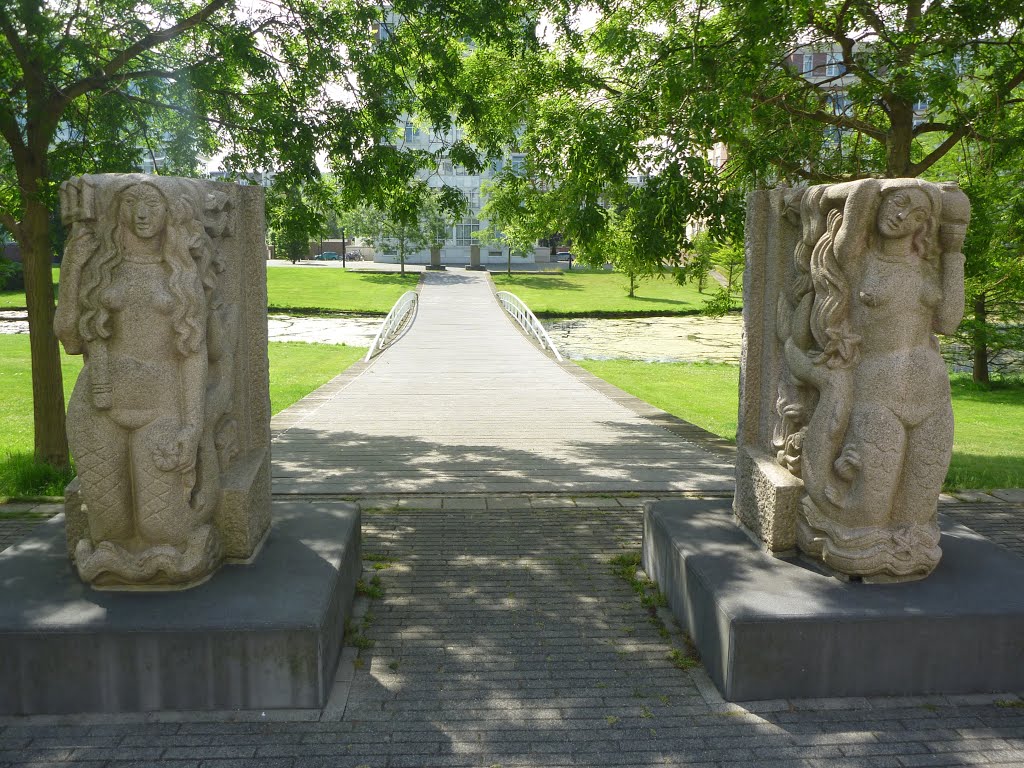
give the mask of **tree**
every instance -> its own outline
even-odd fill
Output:
[[[596,242],[608,236],[601,207],[633,175],[643,191],[629,200],[644,230],[673,232],[645,251],[651,261],[676,261],[686,248],[685,223],[703,220],[716,240],[741,238],[743,192],[781,182],[831,182],[871,176],[920,176],[968,136],[998,142],[1000,121],[1017,97],[1024,77],[1024,11],[1017,0],[979,4],[900,0],[883,3],[871,0],[770,0],[688,4],[605,0],[599,20],[584,33],[573,27],[568,15],[552,20],[558,34],[550,49],[511,60],[493,47],[474,50],[466,76],[490,86],[473,121],[473,141],[492,150],[513,139],[526,154],[541,198],[528,207],[540,218],[555,220],[549,231],[573,231],[573,243]],[[729,157],[720,168],[708,161],[710,151],[727,145]],[[815,52],[810,72],[803,67],[803,52]]]
[[[392,128],[398,115],[420,101],[435,124],[450,124],[465,34],[485,42],[501,41],[506,51],[536,45],[525,2],[452,0],[442,10],[420,0],[403,0],[382,6],[350,0],[286,0],[242,5],[232,0],[160,0],[141,6],[121,0],[44,3],[40,0],[0,0],[0,138],[0,223],[19,243],[24,261],[31,347],[36,456],[59,467],[68,463],[59,357],[52,326],[54,309],[50,265],[53,253],[50,226],[58,182],[77,173],[133,170],[143,155],[164,155],[162,171],[194,173],[198,156],[225,150],[225,166],[237,170],[272,168],[290,171],[295,179],[316,178],[316,156],[327,156],[349,186],[367,192],[394,173],[376,142]],[[404,19],[403,29],[381,34],[385,9]]]
[[[451,213],[444,206],[452,200],[443,197],[440,191],[431,189],[423,182],[407,186],[405,194],[393,196],[387,209],[382,209],[370,204],[362,204],[341,215],[346,229],[356,236],[370,240],[377,251],[397,253],[403,275],[407,256],[411,253],[442,243],[448,231]]]
[[[1007,125],[1006,139],[997,146],[965,139],[958,148],[933,169],[936,179],[955,178],[972,200],[971,223],[965,243],[965,289],[967,313],[954,338],[954,362],[965,363],[957,349],[967,349],[974,382],[989,384],[991,367],[998,368],[1007,363],[1024,347],[1024,169],[1024,115],[1018,111]]]
[[[327,235],[329,217],[334,213],[338,203],[336,186],[330,177],[322,176],[304,181],[291,179],[288,174],[278,174],[266,194],[266,211],[268,231],[268,238],[276,253],[285,255],[293,263],[308,257],[311,240]]]
[[[20,245],[24,266],[31,346],[36,456],[59,467],[67,464],[63,398],[57,343],[52,328],[54,305],[50,265],[53,255],[50,226],[58,181],[76,173],[137,168],[143,152],[166,152],[165,167],[182,172],[194,171],[197,154],[213,149],[218,131],[233,131],[236,138],[252,137],[283,99],[282,85],[293,80],[287,69],[305,70],[304,52],[289,45],[309,31],[313,40],[323,40],[315,31],[331,14],[316,11],[312,4],[294,7],[291,20],[264,11],[249,15],[233,12],[230,0],[209,0],[197,3],[156,3],[140,14],[136,4],[124,2],[57,4],[30,2],[0,2],[0,84],[7,96],[0,104],[0,221]],[[273,53],[259,49],[258,40],[272,40]],[[293,135],[297,120],[280,127]]]
[[[692,239],[691,250],[683,259],[680,267],[676,270],[675,277],[680,284],[691,282],[697,283],[699,293],[704,293],[709,278],[714,268],[714,259],[719,247],[706,231],[700,231]]]

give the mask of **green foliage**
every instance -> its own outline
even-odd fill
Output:
[[[306,181],[294,181],[289,174],[278,174],[266,194],[266,208],[268,244],[275,248],[275,256],[287,258],[294,263],[309,256],[310,241],[326,234],[328,227],[328,217],[337,208],[337,188],[330,177],[319,177]]]
[[[382,144],[400,115],[419,111],[435,126],[448,127],[466,105],[456,86],[467,36],[511,50],[536,46],[532,5],[519,0],[482,5],[470,0],[454,0],[439,8],[433,3],[366,4],[357,0],[301,0],[248,4],[236,0],[158,1],[143,6],[121,0],[48,3],[38,0],[2,1],[0,11],[0,224],[20,245],[31,275],[39,276],[61,239],[53,216],[59,183],[73,174],[136,170],[144,158],[162,159],[160,172],[187,176],[198,171],[198,158],[222,154],[225,169],[240,172],[274,168],[291,186],[313,184],[319,177],[317,158],[327,158],[347,196],[378,202],[405,185],[425,160]],[[59,362],[55,346],[38,344],[32,371],[46,380],[36,391],[53,393],[33,404],[37,423],[45,425],[36,436],[36,452],[59,464],[68,460],[57,381]],[[27,299],[34,335],[52,339],[52,299],[40,276],[31,281]],[[287,250],[296,251],[299,230],[312,232],[308,216],[292,207],[278,222]],[[452,146],[453,157],[470,161],[465,146]]]
[[[471,117],[471,139],[494,156],[510,145],[527,154],[525,170],[498,176],[490,210],[497,226],[515,241],[562,233],[584,259],[597,264],[620,229],[628,230],[631,259],[658,265],[676,264],[687,249],[686,224],[703,221],[717,241],[742,242],[743,193],[783,181],[835,181],[872,176],[920,176],[966,137],[977,134],[994,143],[1006,140],[1004,120],[1015,108],[1024,72],[1024,11],[1019,3],[1003,0],[985,6],[904,0],[893,3],[817,0],[680,4],[625,0],[603,4],[593,28],[575,29],[570,5],[550,10],[551,45],[514,56],[491,45],[474,48],[463,77],[482,94]],[[826,69],[825,52],[832,50],[849,76]],[[802,70],[802,53],[817,51],[811,79]],[[708,161],[711,152],[727,146],[727,160]],[[721,310],[729,304],[729,295],[718,295],[714,304]],[[836,101],[836,86],[844,88],[849,102]],[[689,269],[694,276],[706,274],[706,263]],[[913,106],[930,99],[923,113]]]
[[[14,291],[21,287],[22,277],[22,264],[5,258],[0,257],[0,291]]]
[[[947,357],[960,366],[970,365],[975,381],[988,382],[990,372],[1005,372],[1014,364],[1019,365],[1024,344],[1024,113],[1018,109],[1002,124],[1004,138],[998,145],[966,140],[932,169],[929,175],[937,180],[955,178],[971,199],[971,221],[964,246],[966,314],[954,337],[957,345],[947,350]]]
[[[363,596],[373,599],[379,599],[383,597],[384,593],[384,589],[379,574],[375,574],[368,581],[363,579],[358,579],[356,585],[356,595]]]
[[[675,278],[681,285],[690,282],[696,282],[701,293],[709,279],[721,277],[721,284],[704,304],[704,312],[711,316],[720,316],[739,307],[741,278],[745,261],[743,247],[728,238],[723,242],[717,242],[708,231],[702,231],[693,237],[693,254],[684,259],[682,266],[675,269]]]
[[[404,274],[407,255],[441,243],[446,239],[451,220],[461,211],[465,199],[460,196],[452,197],[451,190],[435,190],[418,180],[409,182],[405,187],[393,190],[383,207],[364,203],[341,214],[340,220],[350,234],[368,239],[377,251],[397,254]]]
[[[700,231],[693,237],[690,252],[683,257],[681,264],[674,272],[675,279],[682,285],[689,283],[696,283],[700,293],[704,293],[715,264],[715,257],[719,248],[707,231]]]

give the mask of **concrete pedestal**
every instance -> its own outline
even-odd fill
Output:
[[[941,518],[943,558],[933,574],[920,582],[884,585],[843,582],[801,562],[780,560],[759,549],[733,522],[730,500],[684,500],[650,503],[644,511],[643,567],[667,597],[673,612],[694,639],[710,676],[728,701],[783,698],[985,693],[1024,690],[1024,560],[972,531]]]
[[[360,513],[353,505],[337,502],[273,502],[273,526],[261,553],[251,565],[225,566],[207,583],[188,591],[151,594],[95,591],[79,580],[66,556],[62,515],[44,524],[30,538],[0,554],[0,581],[5,587],[0,607],[0,714],[24,714],[229,709],[320,708],[329,694],[342,644],[343,630],[361,568]]]
[[[445,271],[446,267],[441,264],[441,250],[439,246],[433,246],[430,251],[430,264],[426,266],[426,269],[430,271]]]
[[[480,258],[480,246],[476,245],[470,246],[470,264],[465,267],[465,269],[473,271],[486,271],[486,267],[481,265]]]

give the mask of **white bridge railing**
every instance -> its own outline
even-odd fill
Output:
[[[416,291],[408,291],[398,299],[384,320],[364,359],[367,362],[400,338],[411,324],[414,318],[418,304],[418,295]]]
[[[536,339],[542,348],[550,350],[557,361],[561,362],[563,359],[543,326],[528,306],[512,293],[505,291],[497,291],[496,296],[503,309],[530,335]]]

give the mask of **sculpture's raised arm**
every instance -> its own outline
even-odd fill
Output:
[[[942,217],[940,225],[939,238],[941,249],[941,277],[942,299],[935,313],[932,328],[935,333],[950,334],[954,332],[962,319],[965,305],[964,286],[964,267],[965,259],[962,250],[970,215],[970,202],[966,195],[955,184],[944,184],[942,188]]]

